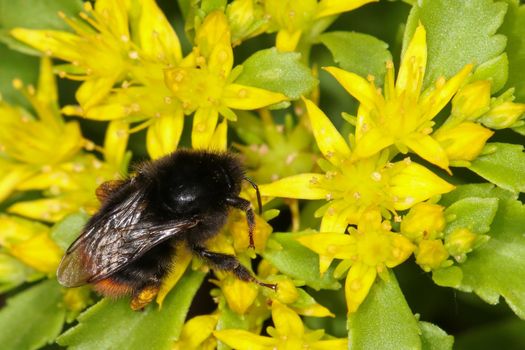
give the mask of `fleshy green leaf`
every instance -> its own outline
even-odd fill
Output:
[[[352,32],[330,32],[320,36],[320,41],[329,49],[333,56],[335,62],[337,62],[342,69],[358,74],[365,78],[369,75],[374,76],[377,84],[381,86],[386,70],[385,63],[393,58],[388,50],[388,44],[370,35]]]
[[[348,320],[348,330],[349,348],[354,350],[367,349],[421,349],[420,331],[417,320],[412,313],[409,307],[393,273],[390,272],[388,280],[384,281],[378,278],[372,287],[368,295],[363,303],[355,313],[349,315]]]
[[[56,280],[48,280],[37,284],[9,299],[6,306],[0,312],[0,342],[2,349],[11,349],[22,350],[37,349],[53,341],[60,332],[64,323],[66,311],[62,305],[62,291]]]
[[[53,226],[50,234],[53,240],[64,250],[68,248],[78,236],[89,217],[86,213],[80,212],[78,213],[70,214],[62,220]]]
[[[16,287],[27,281],[34,280],[43,277],[43,274],[35,270],[24,264],[18,260],[9,255],[4,253],[0,253],[0,293],[3,293]]]
[[[451,350],[453,346],[454,342],[454,338],[437,326],[431,323],[419,321],[419,325],[422,332],[421,337],[423,350]]]
[[[492,198],[505,199],[517,199],[517,195],[514,193],[497,187],[492,184],[486,183],[481,184],[471,184],[458,186],[452,191],[446,194],[444,194],[439,203],[447,207],[450,206],[454,203],[459,201],[462,199],[472,197]]]
[[[515,95],[518,101],[525,102],[525,15],[525,5],[519,5],[519,1],[513,0],[507,1],[509,8],[505,20],[500,30],[502,34],[506,35],[508,40],[506,49],[509,62],[509,78],[507,82],[506,88],[515,87]]]
[[[340,284],[333,278],[333,267],[330,267],[321,277],[319,269],[319,259],[318,255],[295,240],[294,238],[300,236],[300,233],[276,233],[271,236],[266,249],[262,256],[271,263],[283,273],[317,290],[322,289],[336,289],[340,288]]]
[[[469,169],[493,183],[505,189],[516,192],[525,192],[525,155],[522,145],[499,143],[489,143],[486,147],[495,148],[494,152],[480,156],[473,161]]]
[[[472,63],[478,65],[490,60],[501,54],[505,47],[506,38],[502,35],[495,33],[502,23],[506,10],[506,4],[501,2],[496,3],[491,0],[470,0],[466,1],[448,0],[424,0],[416,3],[412,9],[407,22],[403,46],[405,51],[419,21],[423,24],[427,33],[428,59],[424,85],[432,84],[440,76],[451,77],[467,64]]]
[[[523,233],[525,225],[525,207],[521,202],[511,199],[499,198],[499,206],[489,232],[490,240],[469,254],[467,260],[463,264],[457,265],[462,269],[463,277],[459,289],[466,291],[473,291],[489,304],[498,304],[500,294],[504,297],[511,308],[520,318],[525,318],[525,271],[523,260],[525,256],[525,237]]]
[[[160,311],[155,305],[151,305],[141,312],[135,312],[130,309],[128,298],[117,300],[104,299],[79,316],[79,324],[62,335],[56,340],[60,345],[66,346],[70,349],[95,349],[99,350],[110,349],[153,349],[157,350],[164,349],[171,349],[172,343],[179,335],[190,305],[196,292],[200,286],[204,277],[204,272],[190,271],[185,274],[166,298]]]
[[[507,81],[508,77],[508,58],[506,53],[503,53],[495,58],[488,61],[479,65],[473,75],[472,80],[491,80],[491,94],[501,90]]]
[[[271,49],[261,50],[252,55],[242,64],[243,68],[242,72],[237,79],[235,83],[251,86],[282,93],[294,100],[299,99],[301,95],[305,95],[315,87],[318,83],[317,79],[313,77],[310,70],[304,64],[300,62],[300,54],[289,52],[279,52],[274,48]]]
[[[455,230],[461,228],[466,228],[474,233],[481,234],[488,232],[498,208],[498,198],[489,198],[471,197],[462,199],[449,206],[445,211],[445,216],[447,217],[454,216],[454,220],[448,223],[445,229],[445,234],[450,234]]]

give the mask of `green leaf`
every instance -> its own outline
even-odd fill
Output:
[[[484,234],[490,230],[490,226],[496,214],[498,207],[498,198],[493,198],[470,197],[459,200],[448,207],[445,211],[445,216],[448,217],[454,216],[454,221],[448,222],[444,231],[446,235],[451,233],[460,228],[467,228],[472,232],[478,234]]]
[[[5,28],[9,29],[19,27],[38,29],[70,30],[70,28],[63,19],[58,16],[59,10],[68,16],[76,16],[83,9],[82,0],[55,0],[51,1],[41,0],[31,1],[30,7],[25,1],[0,0],[0,28]]]
[[[453,346],[454,342],[454,337],[449,335],[444,331],[437,326],[431,323],[420,321],[419,325],[422,332],[421,337],[423,350],[451,350]]]
[[[499,207],[488,234],[491,237],[489,241],[470,253],[466,262],[460,265],[463,273],[463,278],[459,289],[466,291],[473,291],[489,304],[498,304],[500,294],[504,297],[511,308],[519,317],[525,318],[525,271],[524,259],[525,255],[525,235],[523,234],[525,225],[525,206],[517,200],[500,198]]]
[[[298,99],[312,90],[318,83],[317,79],[313,77],[309,68],[300,62],[300,54],[291,52],[279,52],[274,48],[269,49],[260,50],[248,58],[242,65],[243,69],[235,83],[256,87],[282,93],[294,100]]]
[[[525,155],[523,152],[523,145],[500,143],[490,143],[485,147],[494,148],[494,152],[480,156],[473,161],[469,169],[498,186],[511,191],[518,192],[525,192]]]
[[[39,278],[43,277],[43,274],[29,267],[23,263],[9,255],[4,253],[0,253],[0,293],[3,293],[16,287],[27,281],[35,280]]]
[[[339,282],[334,279],[332,265],[321,277],[319,269],[319,258],[317,254],[305,247],[294,239],[302,234],[300,233],[274,233],[267,244],[267,248],[262,256],[283,273],[317,290],[322,289],[337,289],[341,287]]]
[[[62,305],[62,290],[56,280],[47,280],[29,288],[9,299],[6,306],[0,312],[0,344],[3,349],[11,349],[22,350],[37,349],[52,341],[57,337],[61,330],[65,319],[65,310]]]
[[[506,53],[503,53],[495,58],[488,61],[479,65],[473,75],[472,80],[491,80],[491,93],[493,94],[502,89],[507,81],[508,77],[508,58]]]
[[[128,298],[117,300],[104,299],[80,315],[78,325],[64,333],[56,340],[60,345],[67,346],[71,349],[95,349],[99,350],[110,349],[129,350],[140,349],[171,349],[173,341],[177,339],[181,331],[187,313],[194,296],[201,284],[205,275],[203,272],[191,271],[186,273],[176,286],[168,295],[164,301],[162,308],[158,309],[157,305],[151,305],[141,312],[134,311],[130,309]]]
[[[508,0],[507,2],[509,6],[505,20],[500,30],[502,34],[506,35],[508,40],[506,49],[509,62],[509,77],[505,89],[515,87],[515,94],[517,101],[525,102],[525,15],[525,5],[519,5],[519,1],[513,0]]]
[[[67,216],[62,220],[53,226],[50,233],[52,238],[57,244],[61,249],[66,250],[79,235],[87,221],[88,221],[89,217],[86,213],[78,212]]]
[[[330,32],[320,36],[320,41],[329,49],[333,56],[335,62],[337,62],[342,69],[353,72],[360,75],[365,78],[369,75],[375,76],[376,85],[381,85],[386,72],[385,63],[393,58],[388,50],[388,44],[370,35],[352,32]]]
[[[19,91],[13,87],[13,79],[21,79],[26,85],[31,84],[36,85],[39,67],[39,62],[38,58],[25,55],[11,50],[4,45],[0,43],[0,92],[2,99],[11,104],[16,105],[20,105],[26,107],[30,106],[28,102]]]
[[[476,184],[461,185],[456,187],[453,191],[443,195],[439,203],[447,207],[460,200],[465,198],[474,197],[490,198],[507,199],[517,199],[517,195],[514,193],[497,187],[492,184],[486,183]]]
[[[430,86],[439,76],[451,77],[467,64],[472,63],[478,65],[488,61],[501,54],[505,47],[506,39],[503,35],[495,34],[502,23],[506,10],[506,4],[501,2],[495,3],[491,0],[467,0],[463,1],[451,0],[423,0],[416,3],[410,13],[404,38],[403,49],[404,53],[419,22],[423,24],[427,33],[428,57],[424,86]]]
[[[420,331],[417,320],[412,313],[398,284],[394,274],[390,272],[388,282],[378,278],[372,287],[368,295],[363,303],[356,312],[348,316],[348,332],[349,346],[352,350],[385,349],[421,349]]]

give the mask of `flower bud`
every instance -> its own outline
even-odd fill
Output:
[[[476,158],[481,152],[487,140],[492,136],[493,132],[490,130],[476,123],[470,122],[464,122],[452,128],[436,132],[434,137],[441,145],[444,149],[450,161],[470,161]]]
[[[506,101],[490,109],[490,110],[478,120],[486,126],[493,129],[501,129],[510,127],[520,119],[520,118],[525,112],[525,104],[518,103],[514,103],[510,101]]]
[[[416,262],[424,271],[429,272],[429,271],[440,267],[447,259],[449,255],[443,244],[442,240],[422,240],[419,245],[419,247],[415,254],[416,258]]]
[[[446,237],[445,242],[445,247],[449,253],[449,254],[453,256],[455,260],[459,262],[463,262],[466,258],[466,254],[473,250],[472,249],[477,237],[478,236],[466,228],[462,228],[454,231]]]
[[[222,291],[229,307],[238,314],[240,315],[244,314],[253,303],[258,293],[258,287],[254,283],[242,281],[232,276],[228,275],[220,282]]]
[[[417,242],[423,239],[434,239],[440,234],[445,226],[445,219],[442,206],[425,202],[423,202],[415,205],[404,218],[401,224],[401,233],[413,241]]]
[[[488,110],[490,106],[490,89],[491,85],[488,80],[480,80],[469,84],[460,89],[452,101],[452,116],[461,120],[475,120]]]

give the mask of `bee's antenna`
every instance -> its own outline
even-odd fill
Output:
[[[259,215],[262,214],[262,202],[261,197],[258,186],[257,185],[254,181],[249,178],[245,176],[242,178],[249,183],[255,190],[256,192],[258,205],[258,209]]]

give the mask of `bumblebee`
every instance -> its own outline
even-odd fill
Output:
[[[95,192],[103,205],[91,218],[80,235],[67,250],[57,270],[58,282],[67,287],[76,287],[90,283],[98,293],[108,297],[132,296],[131,309],[141,310],[156,296],[163,279],[169,271],[177,242],[184,241],[194,254],[201,258],[213,268],[232,272],[237,278],[275,289],[275,285],[258,281],[234,256],[206,250],[205,242],[217,234],[226,222],[230,207],[245,211],[247,219],[250,247],[254,247],[253,233],[255,226],[255,216],[250,202],[238,196],[243,181],[247,181],[255,188],[260,208],[261,203],[257,185],[246,178],[241,162],[232,154],[207,151],[179,150],[160,159],[142,164],[132,178],[103,183]]]

